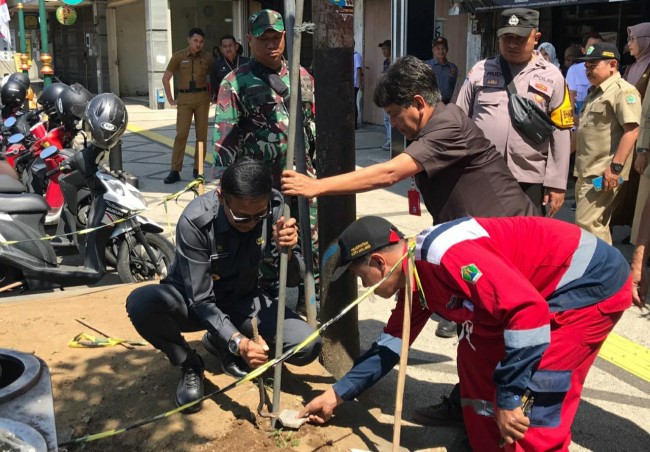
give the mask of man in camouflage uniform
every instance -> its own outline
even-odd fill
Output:
[[[290,75],[287,63],[283,56],[285,48],[285,34],[283,18],[278,12],[266,9],[252,14],[248,21],[248,38],[253,60],[231,72],[224,78],[219,88],[215,117],[214,138],[215,177],[219,178],[227,166],[239,158],[248,157],[264,162],[272,172],[274,188],[280,189],[281,174],[286,165],[286,156],[288,144],[289,114],[289,94],[293,98],[295,94],[290,92]],[[315,177],[313,164],[314,152],[315,123],[313,110],[314,102],[314,86],[312,76],[300,66],[301,93],[304,121],[303,125],[305,142],[307,173]],[[312,225],[312,238],[314,249],[317,249],[316,210],[316,202],[310,202],[310,221]],[[264,272],[264,279],[277,282],[277,270],[266,268]],[[314,252],[314,262],[319,261]]]

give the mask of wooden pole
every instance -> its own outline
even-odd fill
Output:
[[[204,149],[205,143],[201,141],[197,141],[196,144],[197,148],[198,168],[198,172],[199,176],[203,176],[204,172]],[[203,195],[205,188],[205,182],[201,182],[198,189],[199,195]]]
[[[413,293],[412,286],[414,270],[413,267],[413,261],[408,255],[407,260],[406,285],[405,290],[404,312],[402,334],[402,343],[397,383],[394,421],[393,444],[393,452],[399,451],[400,447],[401,421],[406,374],[410,339],[411,318],[412,304],[412,295]]]

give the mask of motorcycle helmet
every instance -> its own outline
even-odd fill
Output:
[[[58,99],[60,95],[68,86],[62,83],[53,83],[44,89],[41,94],[37,101],[42,108],[45,113],[49,116],[55,116],[57,113],[57,108],[56,104]]]
[[[101,148],[108,149],[112,148],[119,140],[126,128],[128,121],[128,116],[126,108],[121,99],[112,93],[97,94],[88,104],[85,115],[86,124],[95,145]]]
[[[20,108],[23,104],[25,100],[27,92],[27,88],[21,83],[15,80],[8,80],[3,86],[0,92],[0,100],[2,103],[3,107],[14,108]]]
[[[80,84],[76,83],[69,86],[61,92],[56,102],[56,109],[59,117],[65,126],[72,129],[76,127],[76,121],[82,119],[88,102],[93,98],[93,95],[85,88]]]
[[[27,91],[30,87],[30,79],[28,74],[24,72],[16,72],[8,76],[8,80],[13,80],[18,82],[22,84],[25,88]]]

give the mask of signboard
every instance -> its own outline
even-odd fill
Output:
[[[81,4],[83,0],[60,0],[65,4],[75,6]]]
[[[76,22],[77,18],[77,12],[73,7],[69,6],[60,6],[56,11],[56,17],[57,21],[63,25],[72,25]]]
[[[508,8],[533,8],[559,6],[565,6],[590,3],[611,3],[620,2],[626,0],[461,0],[461,8],[462,12],[467,12],[472,13],[490,11]]]

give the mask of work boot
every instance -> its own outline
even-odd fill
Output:
[[[171,184],[181,180],[179,171],[171,170],[167,177],[164,180],[164,184]]]
[[[437,327],[435,331],[435,335],[442,338],[452,338],[457,336],[457,323],[453,322],[442,319],[438,323]]]
[[[177,387],[175,402],[178,407],[197,400],[203,397],[204,393],[203,381],[204,377],[204,368],[203,361],[199,355],[192,351],[186,360],[181,366],[182,377]],[[186,414],[190,414],[195,413],[201,410],[203,402],[200,402],[181,411]]]
[[[225,349],[216,344],[216,341],[209,332],[206,332],[202,339],[202,343],[207,351],[219,359],[222,372],[233,377],[238,379],[244,377],[247,373],[248,367],[241,357],[235,356]]]
[[[461,407],[453,402],[449,397],[443,396],[441,398],[442,402],[438,404],[420,408],[416,408],[413,417],[413,421],[421,425],[434,426],[459,426],[463,425],[463,417]]]

